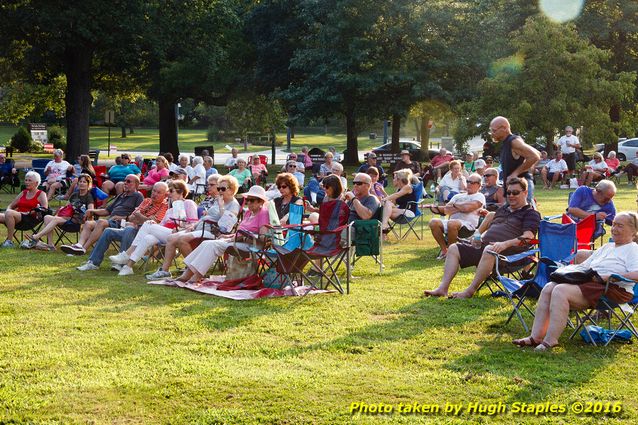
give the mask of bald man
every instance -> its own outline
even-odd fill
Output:
[[[366,220],[371,218],[380,206],[379,200],[374,196],[370,194],[371,178],[367,173],[358,173],[354,175],[353,184],[353,190],[345,194],[345,198],[348,204],[350,211],[348,222],[351,222],[357,220]]]
[[[532,176],[533,172],[533,167],[540,158],[540,154],[537,150],[525,143],[520,136],[512,134],[510,124],[506,118],[501,116],[497,116],[490,122],[490,133],[495,143],[503,143],[501,149],[500,160],[504,185],[504,191],[506,183],[509,179],[518,177],[527,179],[528,185],[528,203],[533,204],[533,194],[534,188]]]

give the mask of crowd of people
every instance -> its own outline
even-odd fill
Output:
[[[386,172],[372,152],[352,176],[351,185],[334,151],[327,152],[322,163],[313,162],[306,147],[298,154],[292,153],[270,186],[267,181],[268,169],[257,154],[246,161],[235,148],[224,164],[224,175],[214,168],[212,157],[179,155],[177,165],[169,152],[148,161],[122,154],[104,176],[97,176],[87,155],[79,156],[76,166],[66,162],[58,149],[44,171],[46,179],[31,170],[24,177],[25,188],[0,215],[0,221],[8,230],[2,248],[12,247],[16,230],[28,231],[21,246],[26,249],[56,250],[52,239],[57,228],[79,233],[78,242],[60,246],[65,253],[80,256],[91,253],[78,270],[84,272],[99,269],[109,248],[115,243],[119,252],[108,257],[111,269],[123,276],[135,274],[135,264],[161,247],[163,251],[162,265],[146,278],[153,280],[173,277],[170,268],[180,254],[186,267],[177,280],[199,282],[229,247],[246,248],[265,235],[271,222],[269,203],[274,207],[279,223],[287,223],[291,204],[304,207],[309,223],[317,223],[320,203],[340,199],[349,205],[349,222],[378,218],[384,234],[389,232],[393,220],[414,218],[420,206],[434,213],[428,227],[440,250],[436,259],[444,261],[442,277],[437,288],[425,290],[424,296],[470,298],[493,271],[496,253],[506,255],[523,251],[536,236],[541,219],[534,197],[534,175],[539,174],[549,190],[565,178],[576,178],[575,152],[580,146],[572,128],[568,126],[551,161],[512,132],[507,118],[497,116],[490,124],[491,137],[502,148],[497,168],[493,156],[478,158],[468,153],[461,162],[443,148],[425,167],[412,159],[409,151],[403,151],[391,171]],[[581,184],[566,203],[566,212],[575,222],[595,214],[600,235],[609,224],[613,241],[591,254],[578,256],[604,278],[615,272],[634,280],[638,276],[638,245],[634,242],[638,229],[638,218],[635,213],[617,213],[613,200],[617,190],[607,171],[625,172],[632,178],[638,168],[632,161],[623,170],[612,151],[605,160],[598,152],[580,175]],[[604,293],[592,285],[572,286],[551,283],[543,289],[531,335],[513,343],[544,350],[556,346],[568,311],[594,305]],[[477,267],[471,283],[464,291],[449,293],[449,289],[460,268]],[[606,296],[624,303],[633,291],[631,284],[612,285]],[[439,202],[419,205],[428,182],[433,181],[433,197]],[[54,197],[66,203],[53,214],[33,214],[36,209],[47,211]],[[99,189],[95,186],[98,179],[104,180]]]

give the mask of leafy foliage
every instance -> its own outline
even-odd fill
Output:
[[[33,141],[30,133],[25,126],[20,126],[17,131],[11,138],[11,142],[10,143],[12,148],[20,152],[29,152]]]
[[[53,144],[54,148],[59,149],[66,150],[66,138],[64,130],[58,126],[52,126],[47,129],[48,135],[48,141]]]
[[[276,131],[284,128],[285,124],[286,115],[278,100],[271,100],[262,95],[237,98],[229,102],[226,108],[226,116],[233,127],[244,140],[250,131],[258,132],[270,135],[274,137]]]

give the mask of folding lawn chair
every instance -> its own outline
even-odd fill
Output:
[[[495,273],[502,291],[512,305],[513,309],[508,318],[506,324],[516,315],[526,331],[528,331],[528,327],[521,313],[524,308],[533,318],[534,314],[531,308],[527,305],[526,300],[539,297],[541,291],[549,281],[549,275],[556,269],[558,265],[570,262],[575,255],[577,246],[576,231],[576,224],[572,223],[564,224],[554,223],[544,220],[540,224],[538,242],[539,248],[524,253],[506,257],[495,254],[496,260]],[[539,252],[539,260],[534,277],[530,279],[522,280],[504,276],[500,270],[501,263],[511,264],[527,256]]]
[[[338,269],[345,261],[346,269],[346,293],[349,293],[350,263],[348,256],[350,245],[349,227],[347,223],[349,209],[346,203],[340,200],[322,201],[319,214],[319,230],[307,230],[302,224],[296,229],[306,237],[314,236],[314,244],[307,250],[302,246],[291,251],[282,246],[274,246],[277,256],[278,272],[292,276],[295,275],[300,276],[300,282],[304,280],[311,283],[312,288],[326,288],[331,285],[340,292],[345,292],[338,274]],[[307,264],[312,264],[309,271],[304,271]],[[314,276],[310,274],[314,271]]]
[[[422,240],[422,226],[421,229],[421,235],[417,234],[415,227],[417,223],[422,217],[423,214],[419,206],[423,201],[424,188],[422,182],[411,185],[415,194],[415,201],[410,201],[407,205],[408,209],[406,209],[402,215],[398,217],[389,224],[389,231],[400,241],[404,240],[411,232],[416,236],[418,240]],[[412,218],[406,214],[406,211],[414,209],[414,215]],[[404,225],[408,227],[404,232],[401,230]],[[398,231],[394,229],[398,226]]]
[[[584,249],[593,250],[595,243],[595,234],[597,227],[599,224],[596,219],[594,214],[592,214],[587,217],[576,222],[567,214],[561,214],[563,215],[549,216],[544,217],[545,220],[551,220],[561,218],[562,224],[576,223],[576,233],[578,244],[578,250]]]
[[[593,345],[597,345],[589,330],[588,323],[598,326],[600,321],[597,317],[602,317],[606,319],[607,323],[607,328],[613,331],[604,346],[608,345],[621,330],[626,329],[630,331],[632,335],[638,338],[638,332],[631,320],[633,315],[638,308],[638,285],[634,284],[634,297],[629,303],[619,304],[610,300],[603,296],[595,307],[582,311],[574,311],[576,324],[573,333],[569,336],[572,340],[582,327]],[[609,277],[609,282],[617,281],[630,282],[634,282],[615,273]],[[614,318],[618,323],[614,323]]]
[[[351,270],[355,267],[356,263],[361,257],[368,256],[372,257],[375,263],[379,265],[379,273],[383,272],[384,268],[383,259],[383,238],[381,220],[382,218],[383,208],[379,207],[373,216],[367,220],[355,220],[352,224],[351,242],[354,249],[352,255]]]
[[[79,234],[81,230],[81,224],[68,221],[54,228],[55,233],[56,235],[54,245],[56,246],[62,242],[64,244],[70,244],[77,243],[79,239]],[[75,241],[72,241],[70,235],[75,235]]]

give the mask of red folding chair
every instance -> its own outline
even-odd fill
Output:
[[[595,241],[594,236],[597,225],[597,222],[594,214],[592,214],[576,223],[576,233],[578,244],[578,250],[584,249],[593,250]],[[567,224],[574,223],[574,220],[566,214],[563,214],[561,220],[562,224]]]

